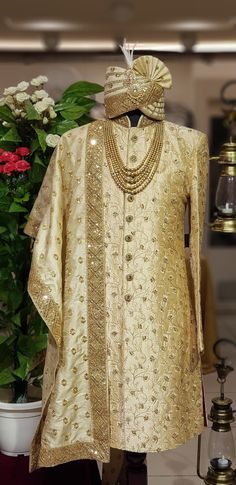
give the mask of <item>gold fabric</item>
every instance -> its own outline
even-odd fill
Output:
[[[104,98],[106,117],[113,118],[132,110],[139,109],[147,116],[156,120],[163,120],[165,116],[164,111],[164,89],[169,89],[172,84],[172,80],[171,75],[166,65],[159,59],[152,56],[141,56],[134,61],[132,67],[128,69],[112,66],[107,69],[106,74],[106,79],[104,91]]]
[[[29,293],[51,331],[45,368],[43,416],[33,443],[30,468],[54,465],[75,459],[92,458],[108,462],[110,447],[139,452],[152,452],[174,448],[202,431],[203,423],[201,377],[199,354],[203,348],[200,299],[200,261],[199,257],[204,209],[208,152],[206,136],[201,133],[164,121],[163,149],[156,173],[146,189],[135,195],[125,194],[115,183],[110,173],[104,150],[104,125],[108,121],[98,121],[66,133],[56,149],[26,228],[26,233],[36,237],[29,283]],[[113,129],[122,160],[127,166],[136,167],[146,155],[155,129],[155,122],[149,124],[144,116],[137,127],[132,128],[122,119],[113,122]],[[188,202],[191,208],[191,275],[194,294],[192,299],[188,283],[184,249],[184,213]],[[193,348],[197,357],[192,360]]]
[[[202,370],[204,374],[215,371],[214,365],[218,362],[216,357],[213,351],[213,346],[217,338],[217,331],[216,312],[214,302],[214,298],[213,289],[210,271],[208,263],[206,258],[202,257],[200,262],[201,274],[200,292],[201,304],[202,319],[203,335],[204,351],[201,356]],[[190,291],[194,291],[191,287],[191,273],[189,256],[189,252],[187,247],[185,252],[186,256],[186,260],[187,272],[189,279],[189,283]],[[192,353],[193,359],[195,358],[196,354],[195,352]]]

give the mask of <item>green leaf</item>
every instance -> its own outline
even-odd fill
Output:
[[[30,198],[30,194],[31,193],[27,192],[21,197],[15,197],[14,200],[16,202],[28,202]]]
[[[84,114],[78,121],[78,125],[81,126],[89,123],[94,120],[86,114]]]
[[[68,119],[66,119],[56,124],[56,125],[54,129],[54,133],[55,133],[61,136],[62,135],[66,132],[72,129],[77,127],[78,125],[76,122]]]
[[[45,131],[39,128],[34,127],[35,131],[36,131],[39,143],[41,148],[43,152],[45,152],[47,147],[46,141],[46,137],[47,135]]]
[[[30,362],[31,363],[27,357],[23,355],[19,352],[17,352],[17,357],[19,362],[19,366],[11,373],[18,377],[22,379],[22,380],[26,380],[27,378],[30,366]]]
[[[34,155],[33,160],[33,164],[37,164],[43,166],[45,169],[46,167],[44,163],[39,156],[37,152]]]
[[[67,110],[61,111],[61,115],[64,119],[71,120],[76,120],[83,116],[86,112],[87,114],[87,109],[84,107],[73,105]]]
[[[8,338],[8,336],[0,335],[0,344],[1,346],[3,342],[4,343]]]
[[[65,90],[62,96],[62,98],[66,98],[69,96],[74,96],[72,95],[81,96],[88,96],[96,94],[102,92],[104,89],[101,85],[84,81],[79,81],[75,83],[74,83]]]
[[[30,150],[31,154],[33,154],[40,146],[38,138],[34,139],[31,141]]]
[[[23,295],[23,291],[19,288],[17,288],[12,285],[11,281],[6,282],[6,280],[2,281],[0,281],[0,301],[6,303],[7,306],[10,311],[15,311],[19,306],[22,301]]]
[[[9,191],[9,189],[3,181],[0,181],[0,197],[5,196]]]
[[[39,352],[40,352],[46,348],[47,342],[47,334],[37,336],[33,335],[20,335],[18,342],[18,347],[21,354],[28,357],[28,358],[32,358]]]
[[[1,356],[0,363],[0,372],[2,372],[4,370],[8,369],[13,366],[13,347],[15,339],[15,336],[12,340],[11,337],[7,338],[7,341],[3,342],[0,347]]]
[[[1,371],[0,372],[0,386],[8,385],[9,384],[15,381],[15,378],[10,370],[6,369],[5,369]]]
[[[2,142],[11,142],[18,143],[22,141],[22,140],[16,128],[17,127],[12,127],[4,134],[0,140],[0,144],[2,147]]]
[[[16,314],[11,317],[11,321],[17,326],[20,326],[21,322],[21,320],[20,313],[18,313]]]
[[[30,171],[29,177],[31,182],[36,184],[42,182],[46,169],[43,165],[44,164],[34,163]]]
[[[46,333],[41,335],[33,337],[34,350],[38,353],[39,352],[46,349],[47,346],[48,336]]]
[[[25,103],[26,112],[27,114],[26,118],[29,120],[41,120],[41,116],[40,115],[35,109],[31,101],[29,100],[28,99]]]
[[[0,140],[0,147],[5,150],[8,151],[14,151],[19,144],[19,142],[15,142],[3,141]]]
[[[11,198],[7,196],[3,197],[5,198],[0,197],[0,211],[4,212],[8,212],[9,210],[9,209],[11,202]]]
[[[17,212],[28,212],[28,209],[27,209],[18,203],[14,202],[12,202],[10,206],[9,211],[10,213]]]
[[[0,226],[0,234],[2,234],[7,231],[7,228],[2,226]]]
[[[8,336],[0,336],[2,337],[0,338],[5,340],[0,341],[0,345],[4,344],[5,349],[7,346],[8,348],[8,353],[9,355],[9,350],[13,342],[15,341],[16,337],[15,335],[12,335]],[[5,352],[2,352],[2,347],[1,350],[1,362],[2,360],[2,354]]]
[[[0,139],[8,130],[8,128],[4,127],[1,123],[0,125]]]
[[[15,121],[15,118],[10,108],[6,105],[2,106],[0,106],[0,119],[5,121],[10,122]]]
[[[68,110],[76,106],[78,107],[79,106],[85,108],[88,113],[91,109],[96,103],[96,101],[89,98],[82,98],[70,97],[65,100],[55,105],[54,109],[56,112],[60,112],[64,110]]]
[[[17,222],[15,218],[16,217],[11,214],[5,213],[1,213],[0,216],[1,225],[6,227],[7,228],[9,233],[13,234],[15,236],[17,233]]]
[[[9,278],[9,269],[7,268],[0,267],[0,280],[2,281]]]

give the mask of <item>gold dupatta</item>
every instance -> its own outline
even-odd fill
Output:
[[[38,196],[24,231],[35,239],[28,289],[34,304],[49,328],[49,340],[44,375],[43,414],[32,445],[31,460],[31,470],[44,466],[51,466],[80,458],[98,459],[105,462],[109,460],[109,428],[106,351],[104,268],[103,213],[102,199],[102,122],[98,121],[72,131],[63,136],[52,158]],[[76,290],[72,290],[73,282],[78,275],[71,254],[77,261],[77,267],[83,267],[81,281],[85,279],[87,284],[85,296],[75,295]],[[72,422],[76,414],[80,415],[80,408],[87,407],[86,417],[88,422],[87,429],[81,429],[81,421]],[[73,316],[73,301],[79,301],[80,310],[76,320]],[[72,252],[69,236],[74,223],[74,233],[75,245]],[[77,364],[81,355],[84,359],[78,370]],[[67,425],[71,426],[73,433],[67,435]],[[60,421],[65,430],[58,429],[57,425]],[[84,147],[85,157],[80,148],[80,141]],[[73,344],[76,338],[78,332],[78,345]],[[81,211],[77,208],[75,204],[81,204]],[[73,398],[73,409],[70,400],[70,394]],[[69,278],[74,270],[74,279]],[[86,404],[79,405],[84,398]]]

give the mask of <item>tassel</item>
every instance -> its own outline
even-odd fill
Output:
[[[127,44],[126,39],[124,39],[123,44],[123,46],[120,45],[119,47],[120,47],[125,57],[126,61],[127,64],[129,68],[132,68],[133,62],[133,54],[135,46],[134,44],[132,49],[129,49]]]

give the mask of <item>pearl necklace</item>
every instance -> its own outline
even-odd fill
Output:
[[[111,120],[107,120],[104,124],[104,139],[106,156],[111,174],[118,187],[126,193],[134,195],[142,191],[151,181],[157,169],[162,151],[163,143],[163,122],[157,122],[154,132],[153,138],[150,144],[150,146],[146,155],[140,164],[135,168],[127,168],[120,157],[118,147],[113,133]]]

